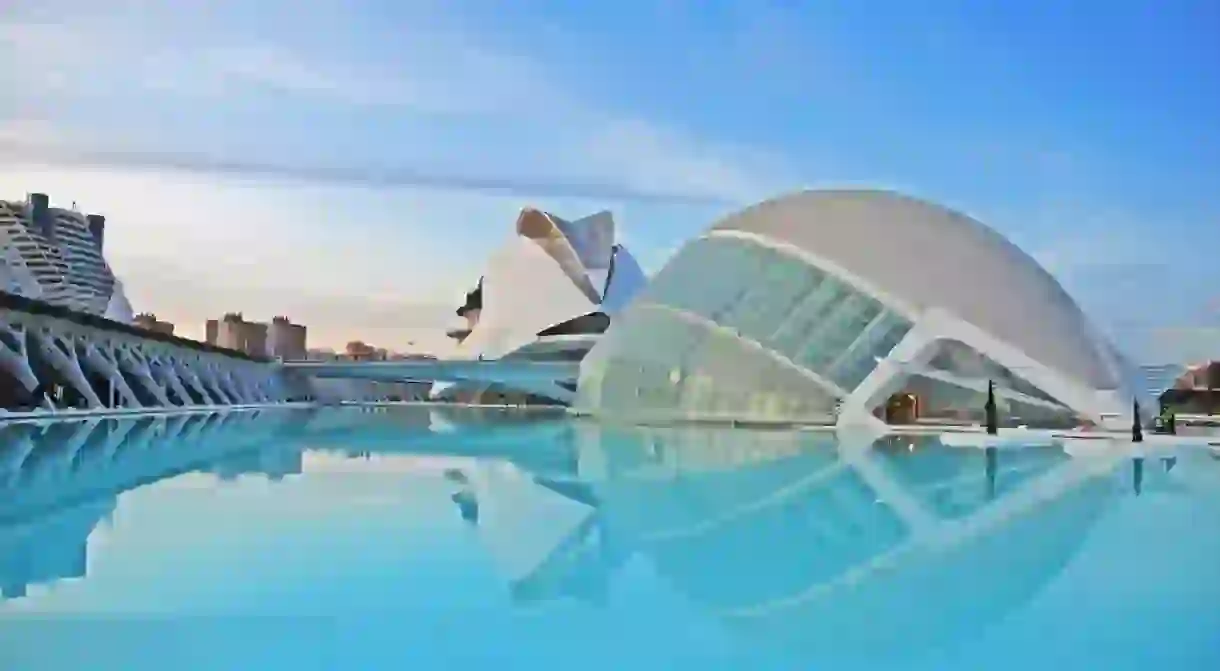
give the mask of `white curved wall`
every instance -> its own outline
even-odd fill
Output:
[[[1026,254],[986,226],[966,216],[926,202],[886,191],[810,191],[767,201],[729,217],[714,228],[712,234],[746,234],[794,246],[859,284],[917,313],[932,308],[942,309],[1021,349],[1031,357],[1100,390],[1120,387],[1086,318],[1055,279]]]
[[[562,268],[570,281],[583,292],[590,301],[600,301],[600,287],[595,286],[587,275],[587,268],[568,235],[569,231],[561,227],[561,223],[571,229],[571,224],[559,218],[544,212],[528,208],[523,211],[518,219],[516,229],[519,237],[528,238],[547,252],[557,265]]]
[[[483,280],[483,307],[479,322],[458,350],[462,358],[498,358],[535,340],[539,331],[595,310],[596,306],[569,278],[564,271],[545,250],[529,238],[519,236],[493,255]]]
[[[455,357],[496,359],[513,355],[529,358],[540,331],[596,311],[614,312],[626,304],[646,283],[645,275],[629,252],[614,243],[614,223],[611,213],[606,210],[572,222],[529,207],[517,218],[515,238],[494,254],[482,279],[483,301],[477,324],[459,347]],[[450,398],[486,385],[482,383],[446,383],[437,383],[432,390],[433,398]],[[549,383],[543,387],[520,388],[520,390],[568,402],[574,394],[567,389]],[[589,342],[572,343],[572,348],[587,351]]]

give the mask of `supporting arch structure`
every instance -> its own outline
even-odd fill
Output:
[[[108,330],[53,316],[0,307],[0,367],[11,384],[20,388],[8,390],[4,397],[12,400],[10,410],[28,410],[38,407],[61,408],[124,408],[211,406],[277,402],[292,399],[294,392],[275,365],[211,348],[191,348],[162,339],[142,338],[126,329]]]

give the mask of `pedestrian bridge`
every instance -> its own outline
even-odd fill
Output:
[[[317,378],[358,379],[385,382],[468,382],[493,383],[547,396],[565,402],[571,402],[575,396],[572,390],[579,376],[579,362],[562,361],[498,360],[415,360],[384,361],[285,361],[282,365],[286,370],[297,371]]]

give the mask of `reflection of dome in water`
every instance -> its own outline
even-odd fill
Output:
[[[808,448],[801,454],[710,472],[678,472],[671,478],[611,478],[597,486],[607,524],[648,557],[677,589],[731,626],[824,659],[915,653],[977,632],[1029,600],[1066,565],[1113,490],[1108,480],[1088,477],[1057,451],[1000,455],[998,480],[1022,481],[996,488],[996,499],[987,499],[985,458],[979,453],[918,448],[912,453],[865,453],[866,466],[839,460],[833,447],[793,436]],[[941,504],[947,490],[961,490],[950,508]],[[1043,487],[1060,495],[1039,499],[1029,494]],[[1085,481],[1052,489],[1058,479],[1070,482],[1074,473]]]

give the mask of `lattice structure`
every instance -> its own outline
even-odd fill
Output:
[[[137,408],[183,406],[213,406],[286,401],[293,397],[292,386],[281,376],[279,367],[274,364],[130,334],[87,326],[62,318],[0,308],[0,372],[6,397],[0,404],[10,409],[55,408]]]

